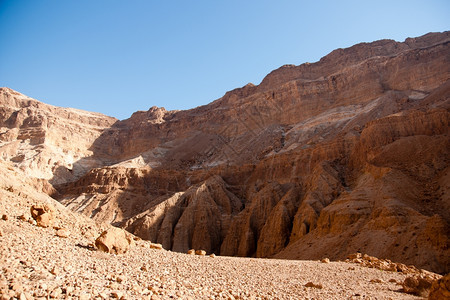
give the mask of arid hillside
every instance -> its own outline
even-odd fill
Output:
[[[165,249],[181,252],[194,248],[218,255],[299,259],[343,259],[356,251],[441,273],[450,271],[450,184],[449,163],[450,32],[432,33],[400,42],[383,40],[333,51],[318,62],[284,66],[268,74],[259,85],[250,84],[226,93],[223,97],[207,105],[184,111],[170,111],[155,107],[135,113],[128,119],[121,121],[98,114],[49,106],[6,88],[0,89],[0,156],[18,175],[32,178],[36,189],[50,195],[68,207],[95,220],[119,226],[144,239],[161,244]]]

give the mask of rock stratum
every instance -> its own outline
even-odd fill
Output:
[[[121,121],[99,114],[47,105],[7,88],[0,89],[0,156],[4,162],[1,166],[28,178],[34,188],[59,200],[62,204],[95,220],[119,226],[144,239],[161,244],[164,249],[182,252],[197,248],[220,255],[298,259],[345,259],[350,253],[359,252],[412,265],[439,273],[448,273],[450,269],[450,176],[449,163],[450,32],[432,33],[400,42],[383,40],[336,50],[315,63],[306,63],[298,66],[286,65],[268,74],[259,85],[250,84],[226,93],[223,97],[207,105],[184,111],[169,111],[156,107],[134,113],[129,119]]]

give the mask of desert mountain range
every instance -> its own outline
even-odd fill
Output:
[[[267,75],[259,85],[250,84],[228,92],[222,97],[207,105],[184,111],[169,111],[156,107],[136,112],[128,119],[121,121],[101,114],[47,105],[8,88],[0,88],[0,154],[2,173],[28,179],[24,184],[40,193],[49,195],[64,205],[97,221],[121,227],[145,240],[159,243],[167,250],[185,252],[192,248],[223,256],[237,256],[286,259],[345,259],[350,253],[361,252],[440,273],[448,273],[450,269],[450,174],[449,163],[450,32],[428,34],[401,42],[383,40],[335,50],[315,63],[283,66]]]

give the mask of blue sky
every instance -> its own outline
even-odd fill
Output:
[[[250,83],[258,84],[267,73],[285,64],[298,64],[316,61],[334,49],[347,47],[360,42],[368,42],[385,38],[402,41],[406,38],[450,29],[450,0],[398,1],[263,1],[221,1],[81,0],[72,1],[50,0],[29,1],[15,0],[0,0],[0,86],[6,86],[49,104],[99,112],[122,119],[128,118],[135,110],[146,110],[155,105],[171,109],[187,109],[208,103],[222,96],[227,91]]]

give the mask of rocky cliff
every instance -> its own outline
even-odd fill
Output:
[[[449,32],[433,33],[399,42],[384,40],[336,50],[315,63],[284,66],[272,72],[258,85],[250,84],[229,92],[210,104],[186,111],[167,111],[153,106],[149,111],[134,113],[128,120],[120,121],[97,114],[48,106],[5,88],[0,91],[1,156],[30,176],[48,180],[57,190],[51,191],[62,203],[93,218],[121,226],[145,239],[160,243],[167,249],[183,252],[193,248],[224,255],[305,259],[330,258],[341,259],[357,251],[414,265],[438,272],[450,272],[450,204],[449,149],[450,67]]]

